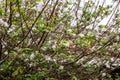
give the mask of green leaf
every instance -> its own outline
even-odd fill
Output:
[[[2,16],[2,12],[3,12],[2,8],[0,8],[0,18]]]
[[[99,28],[104,28],[106,26],[104,25],[99,25]]]
[[[13,78],[14,77],[24,72],[22,71],[24,70],[22,66],[21,66],[16,69],[18,70],[15,70],[12,74]]]

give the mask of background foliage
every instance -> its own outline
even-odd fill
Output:
[[[119,80],[120,76],[119,70],[120,62],[120,23],[119,7],[120,1],[113,1],[111,5],[105,5],[106,0],[101,3],[101,0],[91,1],[93,0],[86,1],[78,0],[72,1],[66,0],[3,0],[0,4],[0,62],[0,79],[3,80],[100,80],[105,80],[105,79],[109,80],[115,79]],[[109,20],[108,20],[107,24],[100,24],[102,20],[109,16]]]

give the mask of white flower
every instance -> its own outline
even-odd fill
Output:
[[[89,64],[96,64],[98,61],[96,59],[92,59],[92,60],[87,63]]]
[[[21,15],[18,13],[14,16],[19,17]]]
[[[66,62],[66,59],[60,61],[61,63]]]
[[[81,11],[80,9],[78,12],[78,17],[80,17],[83,13],[82,9]]]
[[[94,45],[91,49],[92,51],[96,50],[96,47]]]
[[[32,10],[41,11],[43,6],[43,3],[41,2],[37,2],[36,6],[35,6],[31,8]]]
[[[52,48],[55,49],[56,47],[56,45],[53,45]]]
[[[0,24],[5,27],[8,27],[8,23],[3,21],[4,20],[0,19]]]
[[[113,66],[120,66],[120,64],[118,64],[114,63],[114,64],[111,65]]]
[[[120,33],[120,28],[118,28],[118,32]]]
[[[49,40],[48,43],[49,45],[52,44],[51,40]]]
[[[5,55],[9,55],[8,54],[7,50],[6,52],[4,52]]]
[[[106,62],[105,65],[107,68],[110,68],[110,66],[109,62]]]
[[[31,67],[36,65],[34,63],[30,63],[29,66]]]
[[[75,36],[76,38],[76,34],[72,34],[74,38]]]
[[[27,58],[23,61],[27,62],[29,59]]]
[[[116,38],[117,41],[119,41],[120,39],[119,35],[117,35]]]
[[[14,30],[10,28],[7,32],[8,33],[12,32]]]
[[[113,56],[111,59],[110,57],[111,61],[115,61],[115,58]]]
[[[22,5],[21,8],[26,8],[26,6],[24,5]]]
[[[72,20],[70,25],[73,26],[77,26],[77,21],[76,20]]]
[[[101,32],[102,30],[103,32],[108,30],[106,28],[102,28]]]
[[[106,73],[102,73],[102,77],[106,76]]]
[[[53,59],[54,62],[57,63],[56,59]]]
[[[88,32],[87,34],[88,36],[92,36],[94,34],[92,32]]]
[[[10,30],[6,31],[9,33],[14,31],[15,29],[15,27],[12,27],[8,29]]]
[[[42,50],[45,50],[43,51],[47,50],[47,47],[42,47]]]
[[[89,26],[87,26],[86,29],[93,29],[93,26],[91,25]]]
[[[111,28],[110,32],[116,32],[115,28]]]
[[[1,4],[3,0],[0,0],[0,6]]]
[[[79,35],[80,37],[84,37],[84,34],[80,33]]]
[[[46,61],[50,61],[51,59],[51,57],[46,55],[45,57]]]
[[[4,22],[1,18],[0,20],[0,24],[3,24]]]
[[[59,68],[60,70],[64,69],[64,66],[60,66]]]
[[[8,27],[8,23],[6,22],[5,21],[3,25],[6,27]]]
[[[66,31],[71,32],[72,32],[72,29],[69,29]]]
[[[32,53],[30,56],[30,59],[34,59],[35,57],[36,56]]]
[[[68,8],[64,8],[64,10],[66,13],[69,9]]]
[[[58,43],[59,42],[55,41],[54,42],[52,46],[53,50],[54,49],[57,47]]]
[[[97,32],[100,30],[98,29],[100,28],[96,27],[93,29]]]
[[[118,48],[118,51],[120,51],[120,48]]]
[[[70,42],[68,42],[64,45],[67,47],[71,46],[70,45]]]
[[[0,69],[0,71],[1,71],[5,69]]]

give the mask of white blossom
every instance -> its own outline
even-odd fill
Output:
[[[120,51],[120,48],[118,48],[118,51]]]
[[[56,64],[57,63],[56,59],[53,59],[53,60],[55,63]]]
[[[111,65],[113,66],[120,66],[120,64],[115,63],[113,64]]]
[[[66,62],[66,59],[60,61],[61,63]]]
[[[5,70],[1,68],[0,71]]]
[[[51,40],[49,40],[48,43],[49,45],[52,44]]]
[[[120,33],[120,28],[118,28],[118,32]]]
[[[110,32],[116,32],[116,29],[115,28],[111,28]]]
[[[76,34],[72,34],[73,37],[76,37]]]
[[[110,68],[110,63],[107,61],[105,64],[106,67],[109,68]]]
[[[116,38],[117,41],[119,41],[120,39],[119,35],[117,35]]]
[[[52,44],[52,48],[55,49],[56,47],[55,43],[53,46]]]
[[[109,59],[112,61],[115,61],[115,58],[113,57]]]
[[[73,26],[77,26],[77,21],[76,20],[72,20],[70,25]]]
[[[71,46],[70,45],[70,42],[68,42],[64,45],[67,47]]]
[[[102,73],[102,77],[106,76],[106,73]]]
[[[46,61],[50,61],[51,59],[51,57],[46,55],[45,57]]]
[[[89,26],[87,26],[86,29],[93,29],[93,26],[91,25]]]
[[[27,62],[29,59],[27,58],[23,61]]]
[[[102,28],[101,32],[102,30],[103,32],[108,30],[106,28]]]
[[[13,27],[9,28],[10,29],[6,32],[8,33],[13,32],[15,29],[14,25]]]
[[[35,6],[31,8],[32,10],[41,11],[43,7],[43,2],[37,2],[36,6]]]
[[[87,63],[89,64],[94,64],[98,62],[96,59],[92,59],[92,60]]]
[[[60,70],[64,69],[64,66],[60,66],[59,68]]]
[[[30,67],[35,66],[35,63],[30,63],[29,65]]]
[[[72,29],[69,29],[66,31],[71,32],[72,32]]]
[[[34,59],[35,57],[34,53],[33,52],[30,56],[30,59]]]
[[[59,42],[55,41],[54,42],[52,46],[53,50],[54,49],[57,47],[57,43]]]
[[[96,50],[96,47],[94,45],[91,49],[92,51]]]
[[[5,27],[8,27],[8,23],[4,21],[1,19],[0,20],[0,24]]]
[[[7,50],[6,52],[4,52],[5,55],[9,55],[8,54]]]
[[[80,33],[79,35],[80,37],[84,37],[84,34]]]
[[[46,49],[47,51],[47,47],[42,47],[41,49],[45,51]]]
[[[21,15],[18,13],[14,16],[19,17]]]
[[[1,4],[3,0],[0,0],[0,6]]]
[[[8,27],[8,23],[6,22],[5,21],[3,25],[6,27]]]

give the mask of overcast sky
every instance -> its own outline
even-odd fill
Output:
[[[117,2],[114,3],[113,0],[93,0],[91,1],[96,1],[95,2],[96,5],[98,1],[100,1],[99,5],[102,5],[104,1],[105,1],[105,2],[104,6],[111,5],[113,5],[112,9],[113,8],[117,5]],[[109,16],[104,18],[99,24],[100,25],[101,24],[105,24],[103,25],[107,24],[108,21],[111,16],[110,14]],[[81,2],[81,5],[84,5],[84,2],[90,1],[90,0],[81,0],[82,4]],[[70,1],[72,0],[68,0]],[[75,1],[77,0],[73,0]]]

